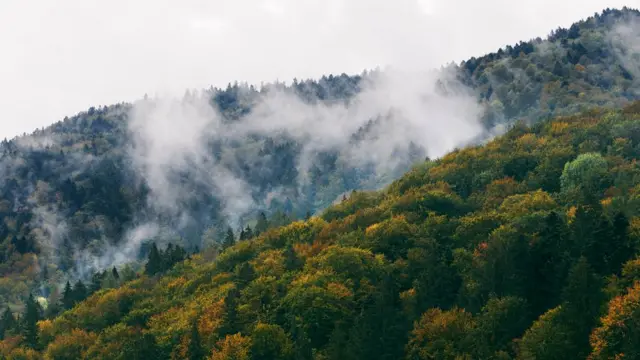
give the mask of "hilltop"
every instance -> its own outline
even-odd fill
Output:
[[[268,230],[256,237],[229,245],[216,257],[213,248],[160,272],[154,270],[158,259],[150,255],[145,274],[110,289],[101,290],[56,317],[38,322],[32,333],[9,329],[0,348],[5,356],[37,358],[40,350],[48,359],[124,359],[143,358],[166,359],[317,359],[460,359],[556,359],[579,358],[608,359],[621,354],[638,354],[638,345],[633,336],[638,330],[635,318],[640,310],[637,254],[640,246],[640,168],[636,160],[640,154],[640,102],[620,110],[598,109],[529,126],[519,125],[484,146],[470,147],[421,164],[380,192],[354,192],[349,198],[312,218]],[[32,299],[26,308],[38,309]]]
[[[297,137],[278,128],[274,132],[247,133],[240,139],[224,140],[228,134],[206,137],[195,149],[189,137],[210,134],[207,126],[191,129],[173,123],[172,147],[155,146],[153,142],[134,147],[140,134],[134,122],[136,111],[149,105],[153,114],[154,98],[135,103],[95,107],[31,134],[2,142],[0,163],[4,173],[0,182],[0,286],[1,303],[17,305],[37,288],[37,294],[44,297],[57,296],[65,280],[90,282],[97,272],[110,269],[115,264],[122,272],[124,264],[131,262],[136,269],[147,259],[152,242],[163,248],[171,241],[187,253],[197,253],[201,248],[220,249],[231,230],[231,240],[252,238],[254,235],[318,213],[353,190],[377,189],[390,183],[429,155],[429,148],[398,136],[390,148],[380,147],[380,131],[388,129],[385,119],[395,119],[391,108],[372,115],[369,122],[353,129],[347,127],[348,146],[333,151],[330,141],[308,151],[309,137]],[[533,39],[441,70],[442,78],[433,83],[438,99],[457,99],[461,92],[481,106],[482,113],[477,117],[482,129],[463,140],[480,141],[517,123],[535,124],[553,116],[570,114],[596,106],[616,108],[638,98],[639,82],[634,53],[629,53],[629,42],[637,40],[626,28],[634,25],[639,15],[638,10],[609,10],[577,23],[568,29],[557,29],[546,39]],[[327,76],[317,80],[294,81],[291,85],[270,84],[261,88],[231,83],[227,88],[188,93],[177,102],[178,116],[210,110],[202,108],[203,101],[217,114],[220,126],[239,128],[274,94],[296,98],[299,103],[316,107],[351,103],[384,72],[364,72],[362,75]],[[458,203],[466,205],[478,179],[446,180],[453,187],[438,190],[446,194],[449,190],[461,198],[452,197],[453,210]],[[523,181],[516,174],[542,166],[525,154],[506,165],[505,175]],[[536,187],[548,192],[556,191],[558,170],[549,178],[539,178]],[[386,155],[383,168],[376,158],[361,157],[356,150],[378,148]],[[172,157],[174,150],[186,150],[187,155],[177,160]],[[571,157],[561,152],[554,161],[564,164]],[[171,123],[174,107],[161,114]],[[98,273],[97,291],[108,273]],[[169,167],[171,172],[153,173],[151,170]],[[445,124],[449,112],[445,112],[437,125]],[[409,179],[417,175],[415,169],[402,179]],[[488,169],[485,181],[495,180]],[[286,118],[294,122],[302,120],[294,115]],[[325,133],[310,138],[324,140]],[[467,143],[454,143],[453,146],[465,146]]]

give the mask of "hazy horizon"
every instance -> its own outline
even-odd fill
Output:
[[[8,55],[0,59],[0,107],[4,110],[0,124],[0,136],[9,138],[53,123],[90,107],[135,100],[147,93],[181,94],[187,89],[217,87],[236,81],[256,83],[320,77],[325,74],[359,73],[367,69],[390,66],[424,70],[491,52],[507,45],[537,37],[544,37],[553,29],[564,27],[609,7],[633,6],[623,1],[581,1],[521,3],[499,0],[491,2],[468,4],[462,1],[404,0],[387,4],[383,1],[319,1],[267,0],[222,1],[214,5],[199,0],[128,3],[123,1],[108,2],[67,0],[53,4],[40,0],[26,1],[9,0],[0,5],[0,41]]]

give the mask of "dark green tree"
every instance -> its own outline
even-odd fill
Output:
[[[112,274],[115,280],[119,281],[120,277],[119,273],[116,267],[114,266],[112,269]]]
[[[63,290],[61,301],[61,305],[62,309],[66,310],[70,309],[75,305],[74,294],[73,289],[69,281],[67,281]]]
[[[596,325],[600,314],[600,310],[604,297],[602,290],[602,282],[599,277],[595,274],[585,257],[581,257],[572,267],[567,278],[567,283],[562,292],[564,321],[565,325],[571,330],[570,335],[571,342],[574,348],[572,351],[576,358],[586,358],[590,350],[589,341],[589,336],[593,327]]]
[[[163,268],[163,259],[161,254],[155,243],[151,247],[148,257],[148,260],[145,266],[145,274],[152,276],[162,272]]]
[[[302,260],[296,254],[295,250],[291,244],[287,244],[284,250],[284,263],[285,267],[288,271],[292,271],[299,270],[303,264]]]
[[[3,339],[15,333],[17,325],[17,322],[13,313],[8,306],[0,319],[0,339]]]
[[[103,272],[96,272],[92,275],[91,282],[89,288],[90,293],[94,293],[102,289],[102,284],[104,277],[105,273]]]
[[[254,229],[256,235],[263,233],[268,229],[269,225],[266,216],[264,212],[260,212],[258,216],[257,222]]]
[[[190,335],[189,339],[188,352],[187,358],[190,360],[200,360],[205,359],[206,353],[203,347],[202,348],[201,340],[197,324],[197,321],[193,321],[191,327]]]
[[[250,282],[255,278],[255,271],[250,263],[246,262],[244,262],[238,266],[237,270],[237,274],[238,282],[242,285],[244,286]]]
[[[24,314],[21,320],[21,332],[24,338],[24,342],[28,347],[36,349],[38,345],[38,330],[37,323],[42,317],[42,310],[39,304],[35,299],[31,293],[25,303],[25,309]]]
[[[531,253],[533,273],[533,283],[536,285],[531,287],[531,291],[533,302],[533,309],[536,314],[542,312],[558,302],[559,295],[567,274],[570,261],[570,254],[571,248],[569,242],[569,232],[564,220],[557,212],[553,211],[546,216],[538,237],[531,247]]]
[[[222,245],[223,250],[228,248],[234,245],[235,243],[235,237],[232,229],[229,227],[227,230],[227,232],[223,242]]]
[[[80,280],[78,280],[74,286],[73,289],[73,296],[74,304],[76,304],[86,299],[88,295],[87,289],[84,283]]]
[[[224,311],[223,320],[220,332],[221,337],[232,334],[236,333],[238,329],[238,314],[237,309],[240,293],[236,287],[232,288],[224,299]]]

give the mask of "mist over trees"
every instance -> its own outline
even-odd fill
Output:
[[[638,10],[609,10],[552,33],[546,40],[536,39],[440,69],[425,83],[379,71],[263,85],[231,84],[225,88],[186,92],[182,100],[144,99],[135,103],[96,107],[26,136],[3,141],[0,147],[0,275],[0,355],[9,358],[106,358],[275,359],[569,358],[635,356],[638,347],[624,337],[636,331],[632,319],[637,306],[638,200],[639,113],[636,101],[640,95],[637,50]],[[394,101],[377,106],[391,93]],[[429,98],[428,108],[414,101]],[[444,130],[459,130],[445,137]]]

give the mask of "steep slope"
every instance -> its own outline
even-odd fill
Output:
[[[34,133],[2,143],[0,201],[0,303],[13,304],[21,301],[35,288],[44,297],[56,292],[65,279],[89,279],[94,271],[144,258],[149,241],[178,243],[189,250],[222,244],[229,226],[246,238],[256,225],[264,232],[266,217],[273,227],[324,209],[346,191],[379,188],[406,172],[415,161],[440,155],[428,147],[428,131],[406,131],[397,135],[412,135],[421,140],[397,136],[389,143],[379,135],[401,120],[392,106],[371,113],[369,122],[352,127],[339,128],[340,120],[311,129],[315,135],[295,136],[311,113],[289,112],[266,116],[274,125],[265,132],[242,132],[243,137],[226,140],[227,133],[210,134],[211,127],[239,129],[266,110],[264,104],[304,104],[304,109],[345,104],[346,110],[383,72],[376,71],[356,76],[328,76],[316,81],[295,81],[292,85],[272,84],[259,89],[243,85],[186,94],[175,112],[150,113],[167,121],[172,147],[141,141],[137,120],[141,108],[155,103],[153,98],[136,103],[94,108]],[[480,140],[523,118],[531,124],[553,115],[569,113],[592,106],[618,106],[638,97],[637,32],[637,10],[609,10],[554,33],[546,40],[537,39],[444,69],[435,84],[424,85],[436,100],[456,99],[460,91],[484,106],[484,112],[477,117],[485,129],[458,140]],[[524,155],[510,164],[508,176],[535,165]],[[180,124],[191,111],[219,119],[214,125],[201,119]],[[431,131],[447,123],[453,113],[449,109],[441,113]],[[474,184],[461,182],[455,190],[466,197]],[[209,136],[194,149],[191,136],[200,136],[198,129]],[[541,180],[540,187],[554,192],[555,180]],[[334,132],[342,133],[347,140],[334,147]],[[400,93],[409,98],[411,87],[408,81],[398,85],[410,89]],[[464,141],[451,141],[442,148],[466,145]],[[171,156],[177,150],[187,154],[176,161]],[[145,140],[166,136],[151,132]],[[148,122],[143,130],[154,129],[156,123]],[[452,134],[472,127],[460,126]],[[420,112],[432,116],[439,111]],[[170,171],[151,172],[167,167]],[[322,146],[308,148],[319,141]]]
[[[54,319],[39,321],[35,338],[20,330],[25,340],[7,335],[0,349],[5,356],[24,354],[37,358],[38,350],[51,359],[74,358],[101,359],[128,358],[294,359],[555,358],[611,358],[618,353],[637,354],[637,345],[632,335],[639,330],[633,320],[640,308],[637,298],[638,286],[626,289],[639,280],[637,256],[640,244],[640,169],[636,160],[640,154],[640,101],[622,110],[598,110],[538,123],[531,128],[519,125],[484,146],[470,147],[421,164],[380,192],[356,192],[318,217],[277,228],[231,246],[211,261],[212,250],[194,256],[160,276],[141,276],[113,289],[100,291]],[[600,325],[598,321],[608,301],[610,309]]]

